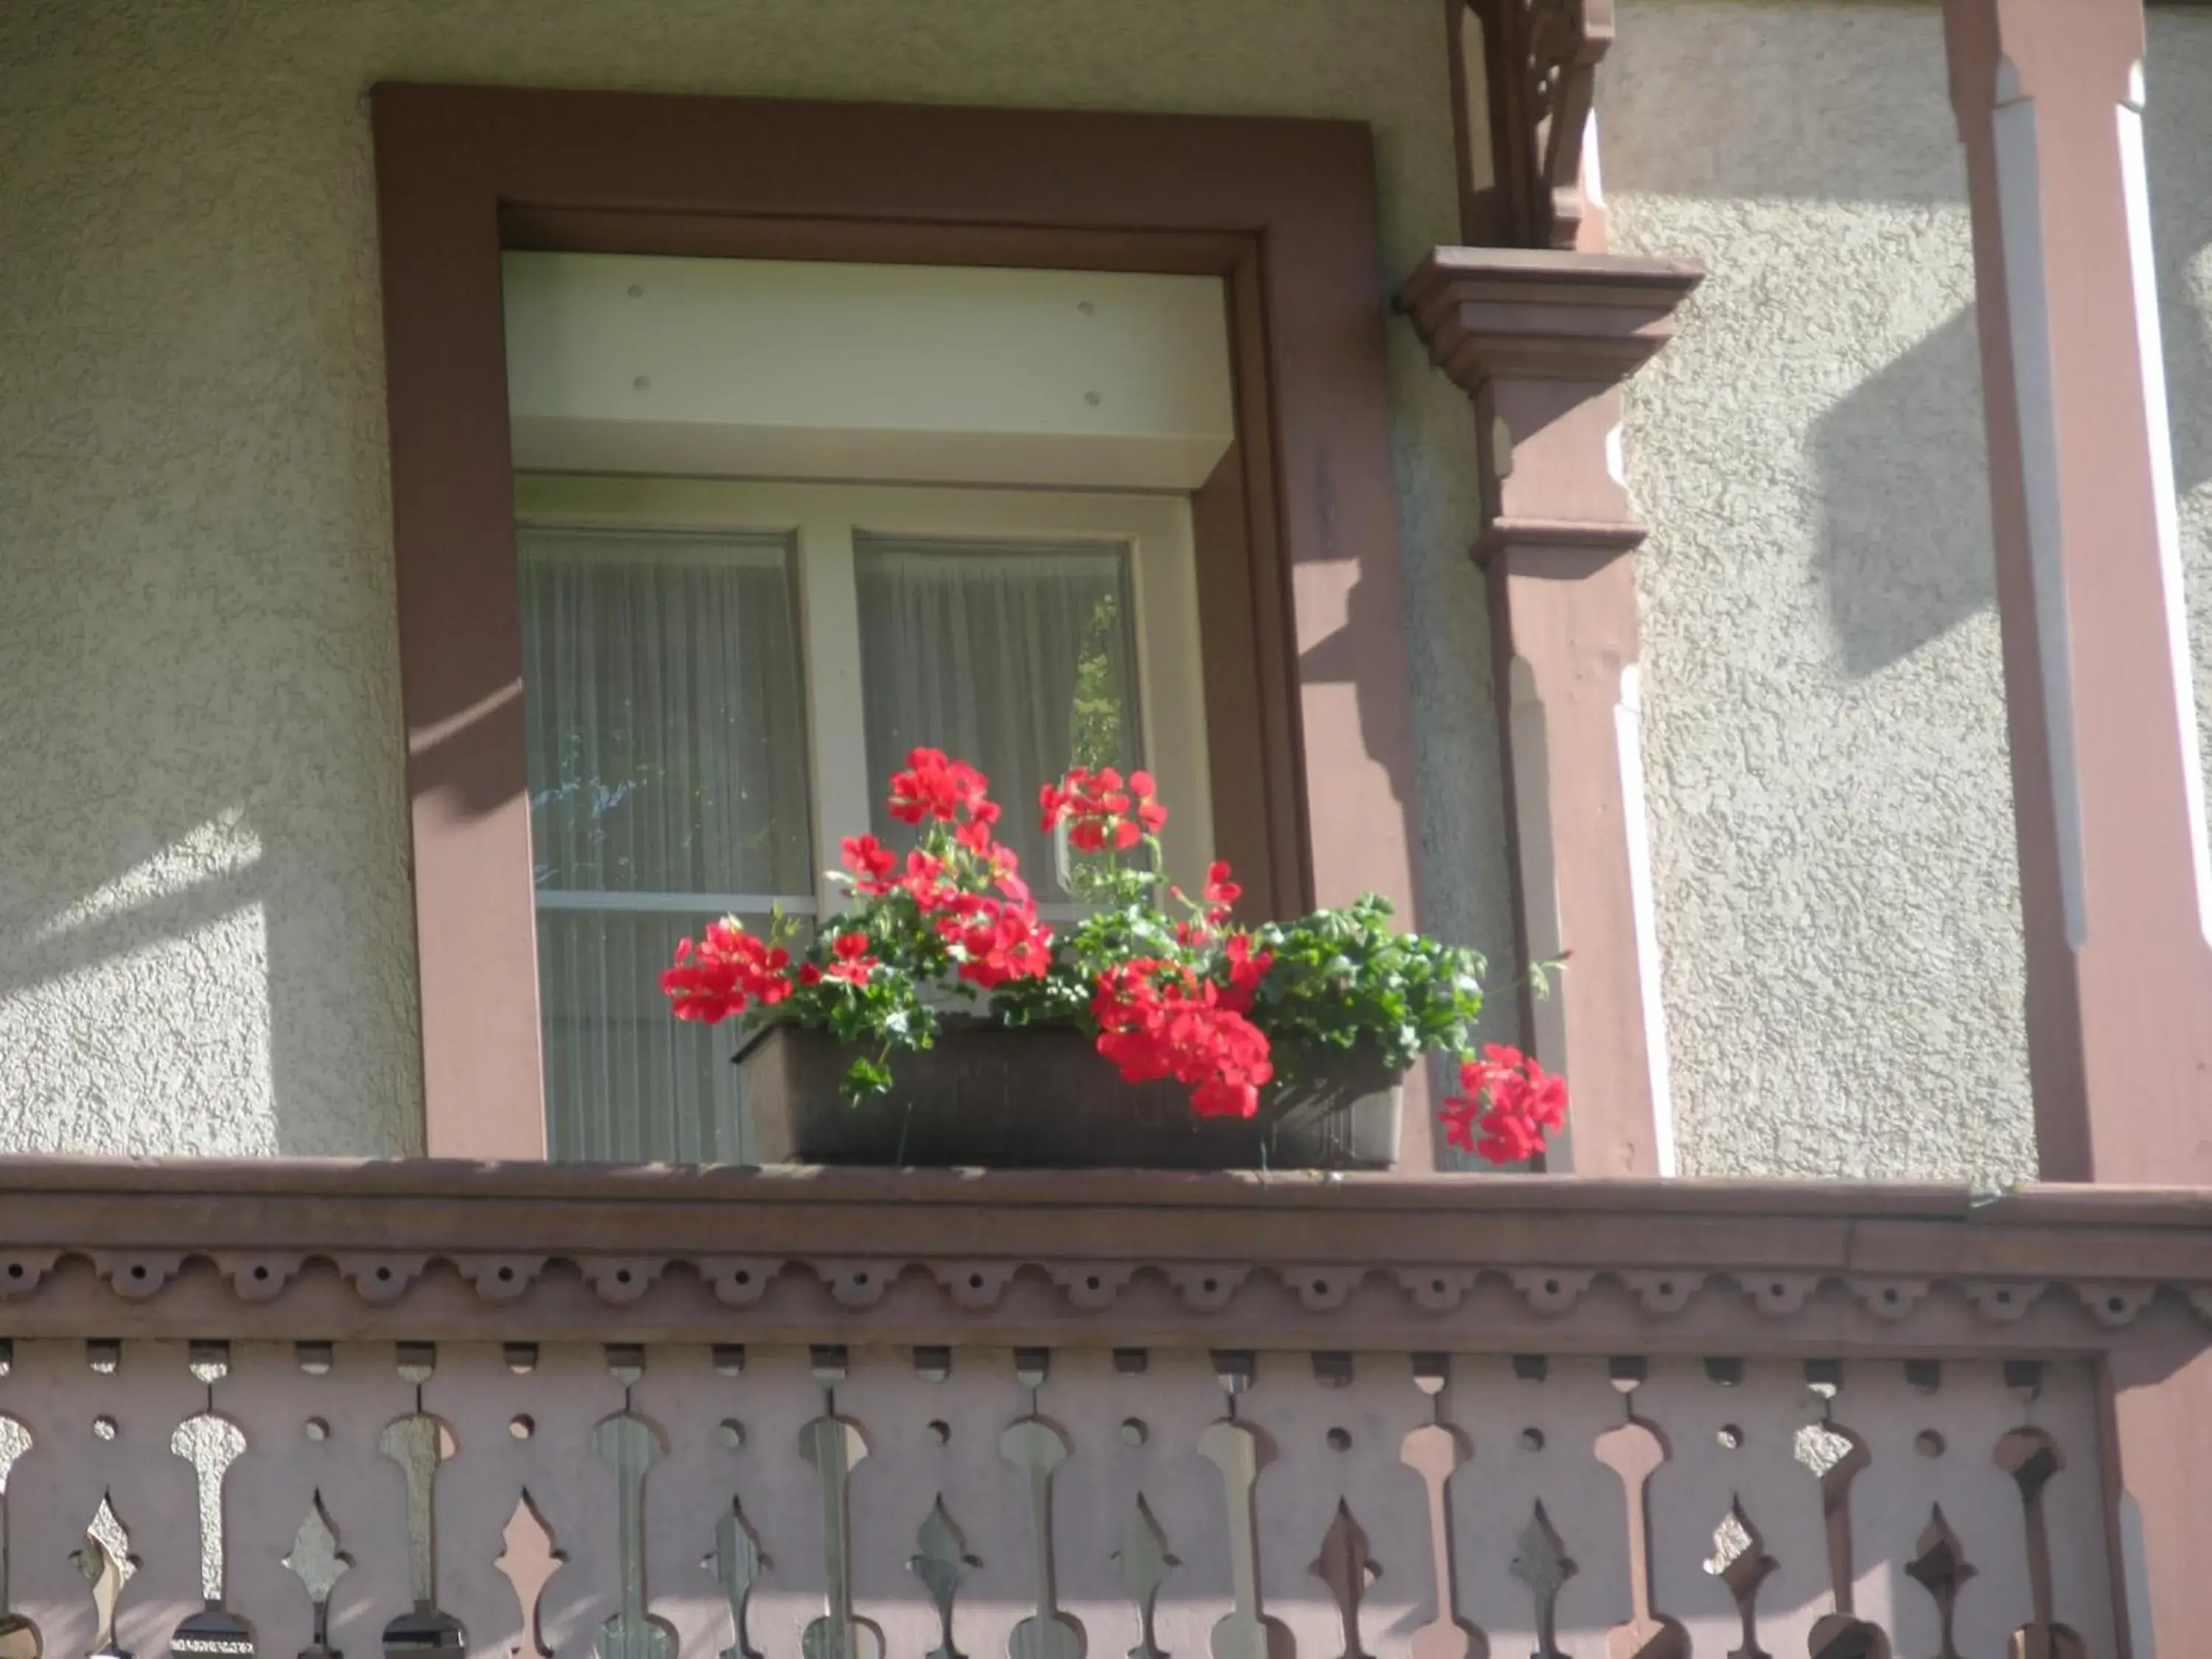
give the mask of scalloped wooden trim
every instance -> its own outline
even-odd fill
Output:
[[[496,1335],[505,1340],[780,1340],[1208,1346],[1267,1341],[1358,1346],[1366,1340],[1441,1350],[1545,1347],[1753,1352],[1784,1346],[1808,1352],[2023,1352],[2042,1346],[2093,1353],[2138,1328],[2192,1328],[2212,1347],[2212,1280],[1972,1279],[1669,1267],[1482,1269],[1447,1262],[1385,1271],[1359,1264],[1121,1261],[1073,1264],[1017,1256],[727,1258],[677,1254],[507,1255],[394,1250],[341,1253],[120,1252],[0,1249],[0,1285],[10,1264],[22,1263],[30,1283],[10,1291],[9,1330],[25,1335],[112,1334],[125,1307],[134,1334],[295,1337]]]
[[[785,1340],[951,1345],[1389,1347],[1426,1351],[1959,1355],[2107,1352],[2154,1339],[2189,1352],[2212,1346],[2212,1203],[2201,1195],[2046,1189],[1984,1204],[1952,1188],[1434,1178],[1386,1184],[1282,1178],[896,1175],[882,1171],[724,1174],[401,1165],[109,1165],[0,1162],[0,1299],[9,1334],[295,1340]]]

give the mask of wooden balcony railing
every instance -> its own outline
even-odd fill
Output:
[[[2117,1642],[2114,1504],[2101,1445],[2115,1376],[2155,1377],[2212,1344],[2212,1233],[2191,1196],[2044,1189],[1980,1206],[1953,1189],[1576,1182],[585,1171],[437,1165],[137,1165],[0,1164],[0,1656],[355,1655],[436,1650],[623,1658],[1283,1659],[2109,1654]]]

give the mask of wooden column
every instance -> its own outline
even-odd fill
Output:
[[[1644,538],[1619,473],[1620,384],[1669,337],[1672,312],[1702,274],[1690,264],[1540,250],[1443,248],[1431,254],[1400,295],[1436,361],[1474,401],[1487,527],[1476,552],[1488,573],[1511,805],[1516,918],[1525,961],[1570,957],[1551,997],[1531,1003],[1525,1024],[1538,1056],[1570,1079],[1571,1123],[1553,1164],[1589,1175],[1657,1175],[1664,1077],[1638,733],[1638,626],[1631,554]]]
[[[2045,1179],[2212,1185],[2212,927],[2194,707],[2187,666],[2173,485],[2141,138],[2143,27],[2138,0],[1948,0],[1952,88],[1969,166],[1995,536],[2027,949],[2028,1025],[2041,1171]]]
[[[2212,1185],[2212,916],[2193,699],[2187,665],[2175,505],[2142,139],[2144,27],[2139,0],[1946,0],[1952,94],[1968,161],[1992,502],[2027,956],[2028,1032],[2041,1173],[2049,1180]],[[2136,1658],[2199,1651],[2212,1627],[2212,1583],[2200,1560],[2212,1527],[2212,1368],[2200,1358],[2130,1353],[2106,1365],[2107,1459],[2115,1565]]]

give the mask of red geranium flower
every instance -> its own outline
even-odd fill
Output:
[[[1440,1113],[1449,1145],[1498,1164],[1522,1162],[1544,1150],[1547,1133],[1564,1127],[1566,1099],[1565,1081],[1515,1048],[1496,1044],[1486,1046],[1481,1058],[1467,1060],[1461,1066],[1459,1091],[1443,1102]]]
[[[1273,965],[1273,955],[1264,951],[1254,953],[1249,935],[1231,934],[1224,943],[1224,954],[1229,970],[1229,983],[1223,994],[1224,1004],[1241,1012],[1249,1010],[1260,983]]]
[[[890,874],[896,866],[896,855],[872,834],[844,838],[841,847],[845,867],[854,878],[854,891],[870,896],[878,896],[890,890]]]
[[[1202,890],[1204,898],[1218,920],[1241,899],[1243,889],[1231,878],[1231,866],[1225,861],[1216,860],[1209,867],[1206,882]]]
[[[1257,1112],[1260,1088],[1273,1079],[1268,1039],[1211,981],[1200,980],[1188,966],[1141,959],[1109,970],[1098,979],[1091,1009],[1102,1029],[1097,1050],[1116,1065],[1126,1082],[1146,1082],[1171,1078],[1192,1090],[1192,1108],[1200,1115],[1252,1116]]]
[[[754,1005],[772,1006],[787,998],[793,988],[788,974],[789,955],[726,921],[708,924],[697,945],[687,939],[676,945],[673,965],[661,975],[660,986],[677,1018],[715,1024]]]
[[[1048,834],[1066,822],[1070,844],[1079,851],[1095,854],[1110,848],[1118,852],[1133,848],[1147,834],[1158,834],[1167,821],[1166,809],[1152,797],[1153,780],[1146,771],[1133,772],[1126,783],[1117,769],[1109,766],[1094,772],[1079,766],[1072,768],[1061,785],[1045,785],[1040,793],[1042,826]]]
[[[840,935],[833,943],[832,951],[836,960],[825,969],[828,975],[855,985],[864,985],[878,962],[869,953],[870,942],[865,933],[849,932]]]
[[[951,760],[940,750],[919,747],[909,752],[907,769],[894,775],[890,783],[890,810],[894,817],[908,824],[919,825],[927,818],[949,823],[963,817],[973,817],[980,807],[989,806],[994,819],[998,810],[985,799],[988,780],[965,763]]]

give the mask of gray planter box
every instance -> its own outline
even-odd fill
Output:
[[[758,1162],[954,1167],[1358,1170],[1389,1168],[1398,1157],[1401,1080],[1364,1048],[1302,1067],[1297,1080],[1267,1090],[1254,1119],[1200,1119],[1191,1111],[1188,1091],[1174,1083],[1127,1085],[1084,1032],[1069,1026],[1008,1027],[949,1022],[931,1051],[893,1056],[891,1091],[854,1108],[838,1091],[852,1054],[825,1032],[772,1024],[747,1041],[735,1058]]]

